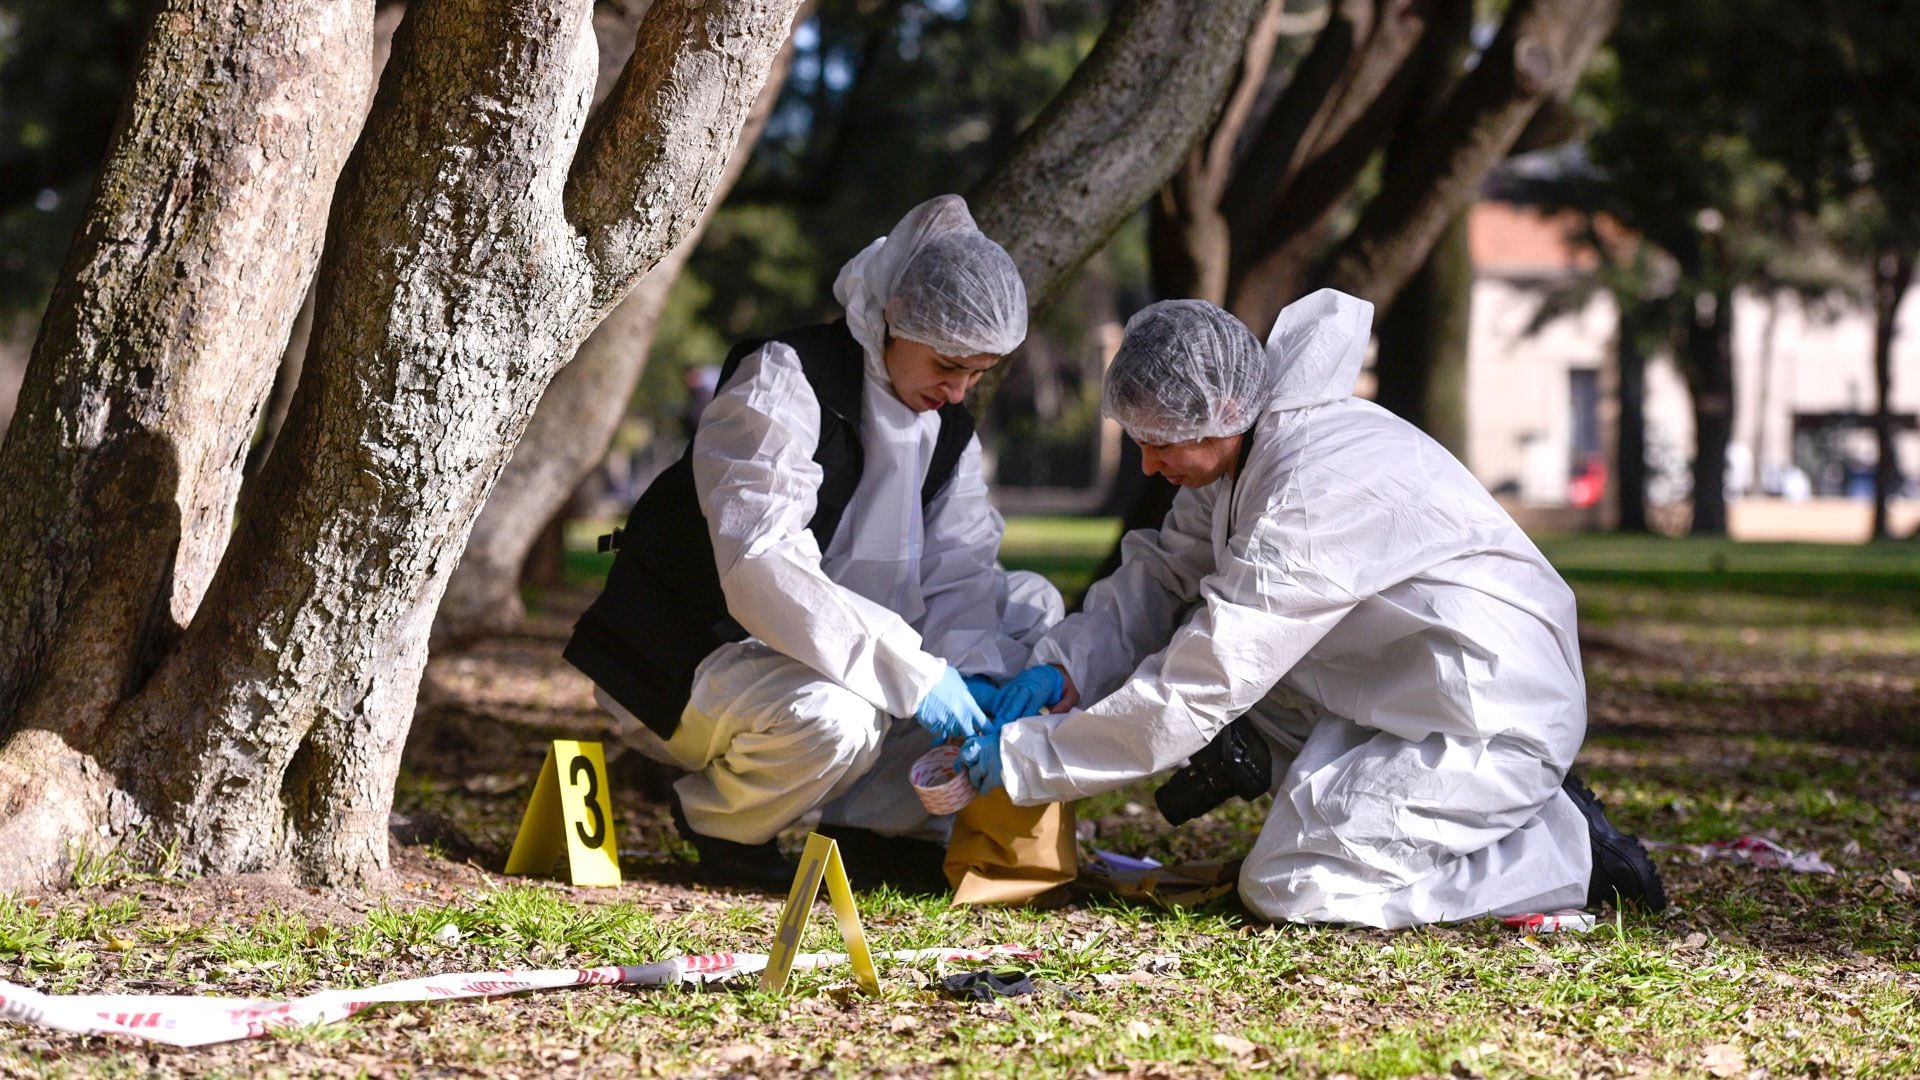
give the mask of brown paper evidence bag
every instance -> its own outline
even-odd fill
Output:
[[[1027,807],[1013,804],[1002,787],[976,797],[956,813],[943,870],[954,891],[954,904],[1021,904],[1058,885],[1074,880],[1078,873],[1074,807],[1069,802]]]

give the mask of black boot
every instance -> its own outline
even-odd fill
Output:
[[[1610,902],[1623,907],[1631,905],[1650,913],[1657,913],[1667,907],[1667,899],[1658,872],[1644,847],[1635,837],[1622,833],[1608,821],[1597,797],[1575,774],[1569,772],[1561,785],[1587,820],[1592,857],[1592,868],[1586,907],[1593,911]]]
[[[887,885],[909,895],[943,895],[951,890],[944,873],[945,847],[932,841],[905,837],[889,837],[865,828],[821,825],[814,831],[835,840],[853,888],[865,891]]]
[[[745,844],[707,836],[694,831],[687,819],[676,791],[670,801],[672,819],[681,837],[693,845],[699,856],[698,873],[702,881],[714,886],[741,888],[783,895],[789,892],[797,872],[797,866],[782,856],[775,841],[771,840],[758,844]]]

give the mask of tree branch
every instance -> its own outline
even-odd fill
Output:
[[[1326,283],[1384,307],[1419,266],[1449,221],[1471,201],[1486,173],[1504,157],[1543,100],[1569,93],[1591,55],[1614,25],[1620,0],[1516,0],[1498,36],[1439,112],[1428,137],[1403,167],[1387,175],[1381,190],[1331,261]]]
[[[1033,306],[1043,306],[1076,267],[1100,247],[1115,228],[1167,182],[1216,115],[1242,59],[1243,44],[1263,0],[1127,0],[1119,6],[1089,56],[991,174],[969,196],[978,224],[1006,247],[1021,270]]]
[[[1408,85],[1396,77],[1418,45],[1434,0],[1334,0],[1327,24],[1298,68],[1245,155],[1223,197],[1222,208],[1235,239],[1235,266],[1246,266],[1279,245],[1298,225],[1284,233],[1275,226],[1275,217],[1292,201],[1296,190],[1326,191],[1327,176],[1311,188],[1297,182],[1308,165],[1343,146],[1363,163],[1389,130]],[[1317,201],[1338,200],[1348,184],[1334,183],[1335,193]],[[1333,171],[1343,175],[1359,171],[1357,166],[1344,165]],[[1295,213],[1296,218],[1309,222],[1319,215]]]
[[[709,202],[724,163],[733,151],[733,139],[715,139],[714,132],[737,133],[756,99],[800,0],[654,0],[640,28],[635,53],[604,107],[584,135],[566,189],[567,217],[585,238],[593,276],[592,323],[629,291],[633,284],[693,228]]]

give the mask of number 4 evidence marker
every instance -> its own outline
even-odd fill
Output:
[[[621,883],[605,764],[600,743],[554,739],[548,752],[504,870],[509,874],[544,874],[552,871],[556,859],[565,851],[571,883],[578,886],[614,886]]]

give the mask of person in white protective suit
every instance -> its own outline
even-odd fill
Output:
[[[1083,798],[1185,764],[1155,797],[1175,824],[1232,797],[1273,793],[1272,807],[1238,877],[1241,899],[1262,918],[1395,927],[1622,900],[1657,911],[1666,901],[1645,849],[1607,823],[1598,803],[1568,772],[1585,734],[1586,710],[1572,593],[1538,550],[1451,454],[1406,422],[1352,394],[1369,343],[1371,304],[1325,289],[1284,309],[1265,348],[1232,315],[1199,300],[1156,303],[1133,317],[1107,377],[1102,408],[1141,445],[1144,468],[1182,486],[1161,528],[1127,534],[1118,571],[1089,590],[1084,611],[1064,620],[1035,649],[1036,662],[1054,668],[1054,713],[1018,720],[969,740],[961,755],[977,787],[1003,784],[1016,804]]]
[[[940,869],[950,819],[930,817],[911,791],[908,765],[937,741],[984,730],[1001,682],[1028,665],[1030,646],[1064,613],[1060,595],[1038,574],[1004,572],[996,562],[1004,522],[989,503],[964,392],[1025,338],[1028,301],[1011,257],[977,229],[961,197],[941,196],[917,207],[843,267],[833,287],[845,320],[781,334],[736,349],[682,464],[656,481],[631,514],[606,591],[577,628],[567,656],[597,682],[597,698],[639,752],[687,771],[674,785],[674,815],[709,880],[785,890],[794,871],[774,844],[777,833],[818,810],[821,831],[838,837],[854,880],[944,890]]]

